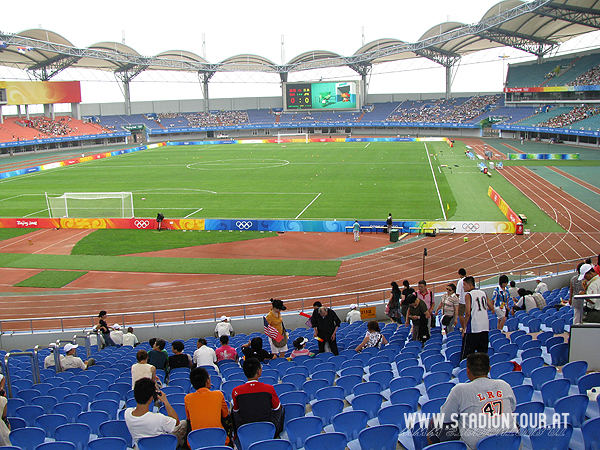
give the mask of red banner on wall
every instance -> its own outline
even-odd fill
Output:
[[[516,224],[516,223],[520,222],[518,215],[514,212],[502,198],[490,185],[488,191],[488,195],[500,209],[503,213],[508,219],[510,221]]]
[[[80,81],[5,81],[1,87],[6,87],[7,105],[42,104],[75,103],[81,103],[81,96]]]

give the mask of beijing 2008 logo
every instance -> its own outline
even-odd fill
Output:
[[[147,220],[135,220],[134,222],[134,226],[139,229],[146,228],[150,225],[150,222]]]
[[[252,221],[237,221],[236,224],[235,224],[238,229],[243,230],[247,230],[251,228],[252,226]]]
[[[462,226],[463,230],[464,230],[468,232],[476,232],[479,228],[481,226],[477,223],[463,223]]]

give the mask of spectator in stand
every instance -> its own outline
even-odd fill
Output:
[[[134,347],[138,345],[139,343],[138,339],[134,333],[133,334],[133,329],[132,327],[128,327],[127,331],[128,332],[123,335],[123,346],[129,346]]]
[[[49,344],[50,348],[50,352],[51,352],[44,360],[44,369],[50,368],[51,367],[55,367],[55,357],[54,352],[56,349],[56,345],[55,343],[51,343]],[[59,358],[61,361],[64,359],[64,355],[59,354]],[[4,377],[3,376],[2,381],[4,381]]]
[[[229,335],[224,335],[220,337],[221,346],[215,351],[217,363],[224,360],[231,360],[238,361],[238,355],[236,349],[230,346],[229,345]]]
[[[585,264],[581,267],[579,280],[584,280],[585,278],[584,286],[586,290],[584,294],[591,295],[595,295],[600,294],[600,277],[596,272],[591,264]],[[598,298],[591,299],[586,297],[585,302],[587,302],[587,314],[585,322],[590,323],[600,323],[600,299]]]
[[[430,330],[432,326],[435,326],[435,319],[434,315],[435,303],[433,297],[433,292],[427,289],[427,285],[425,280],[420,280],[418,283],[417,297],[426,305],[429,313],[428,318],[428,326]]]
[[[537,284],[534,292],[538,293],[543,294],[549,290],[547,284],[543,282],[541,277],[535,277],[537,278],[535,280]]]
[[[404,326],[409,327],[412,321],[413,328],[412,333],[412,340],[415,341],[426,342],[430,336],[428,325],[430,314],[426,304],[418,298],[416,294],[413,293],[408,296],[404,302],[409,306]]]
[[[210,391],[211,385],[210,375],[205,368],[197,367],[190,372],[190,381],[196,392],[190,393],[186,395],[184,400],[186,413],[190,423],[190,430],[194,430],[208,428],[223,428],[222,420],[228,418],[229,414],[229,410],[222,391],[217,390],[215,391]],[[230,445],[230,440],[227,436],[226,444]]]
[[[361,352],[364,348],[368,348],[373,347],[380,348],[388,343],[387,339],[381,333],[378,321],[370,321],[367,325],[367,331],[364,340],[355,348],[356,352]]]
[[[511,299],[515,299],[518,295],[518,289],[516,286],[516,285],[515,281],[510,281],[508,289],[509,295]]]
[[[316,318],[316,326],[314,329],[314,337],[318,339],[319,353],[325,352],[325,344],[328,343],[331,351],[335,356],[339,354],[337,345],[336,336],[337,330],[342,323],[336,313],[332,309],[324,307],[319,307],[319,312]]]
[[[410,286],[410,284],[408,280],[404,280],[403,283],[402,297],[400,298],[402,299],[401,304],[401,310],[402,318],[405,318],[408,311],[409,306],[408,305],[405,301],[407,297],[411,294],[415,293],[414,289]]]
[[[114,324],[110,333],[111,340],[115,343],[116,346],[122,346],[123,344],[123,337],[124,335],[119,324]]]
[[[402,293],[399,288],[398,284],[393,280],[391,283],[392,288],[390,298],[387,304],[386,309],[386,314],[391,320],[397,324],[398,328],[402,322],[401,319],[401,303]]]
[[[346,318],[346,322],[350,323],[351,324],[357,321],[361,321],[361,315],[360,311],[357,310],[358,305],[356,304],[351,304],[350,306],[350,310],[347,315]]]
[[[1,413],[0,428],[0,446],[4,446],[8,447],[11,446],[10,435],[11,427],[10,429],[10,424],[7,418],[7,409],[8,399],[4,396],[0,396],[0,409]]]
[[[277,358],[277,354],[273,354],[268,352],[263,349],[263,341],[261,337],[255,337],[250,340],[247,344],[242,344],[242,352],[246,360],[250,358],[254,358],[262,362],[266,359],[271,360],[269,359]]]
[[[466,277],[467,273],[463,267],[458,270],[459,279],[456,284],[457,289],[456,290],[457,295],[459,298],[459,305],[458,316],[461,328],[463,331],[465,327],[465,321],[464,317],[466,308],[465,307],[465,301],[464,278]]]
[[[180,340],[171,342],[172,347],[173,355],[169,356],[168,362],[169,370],[172,370],[176,368],[192,368],[193,364],[191,355],[183,353],[184,351],[184,343]]]
[[[134,443],[134,448],[137,448],[137,443],[139,439],[146,437],[152,437],[164,434],[172,434],[176,436],[178,440],[178,446],[182,447],[186,445],[187,428],[188,425],[186,420],[179,420],[177,413],[170,404],[166,395],[158,389],[154,381],[149,378],[142,378],[135,383],[134,388],[134,397],[137,404],[135,408],[127,408],[124,415],[126,424]],[[157,400],[163,403],[167,414],[150,412],[151,408]]]
[[[571,278],[570,283],[570,293],[569,304],[572,306],[574,314],[573,317],[573,324],[581,324],[583,315],[583,300],[574,298],[575,295],[579,295],[584,290],[583,286],[583,282],[579,280],[580,274],[580,269],[584,264],[583,262],[578,264],[576,268],[575,275]]]
[[[508,383],[502,380],[488,378],[490,367],[488,354],[483,353],[474,353],[467,356],[467,376],[470,383],[458,383],[450,392],[440,411],[445,420],[443,426],[428,434],[430,443],[435,443],[447,440],[454,440],[458,438],[466,444],[468,450],[476,450],[478,442],[485,437],[507,433],[519,433],[514,413],[517,403],[512,389]],[[493,413],[489,412],[487,404],[494,409]]]
[[[148,363],[148,354],[145,350],[141,349],[137,351],[136,357],[137,363],[133,364],[131,368],[132,382],[132,389],[134,388],[136,381],[142,378],[149,378],[156,381],[158,379],[156,375],[156,368],[152,365]]]
[[[458,321],[458,307],[459,299],[456,293],[456,286],[452,283],[447,285],[446,291],[443,295],[439,305],[435,312],[436,316],[441,309],[443,315],[441,323],[445,328],[446,335],[453,331]]]
[[[284,328],[283,319],[281,315],[281,312],[287,309],[287,308],[280,299],[271,299],[272,306],[269,312],[266,317],[266,321],[270,325],[276,329],[278,333],[285,337],[284,335],[286,332]],[[276,345],[276,343],[273,338],[268,337],[271,347],[271,353],[278,353],[280,357],[285,357],[285,354],[288,350],[287,342],[285,345],[281,346]]]
[[[501,275],[499,278],[499,285],[495,289],[493,293],[492,300],[494,304],[494,311],[498,319],[497,329],[502,330],[507,318],[509,305],[510,295],[507,289],[508,281],[508,277],[505,275]]]
[[[600,275],[600,253],[597,258],[597,263],[594,267],[595,272],[599,275]]]
[[[65,357],[61,360],[61,364],[62,370],[65,370],[77,368],[84,370],[91,366],[95,364],[94,358],[90,358],[88,361],[84,362],[81,358],[76,356],[76,350],[79,346],[76,344],[67,343],[64,347],[65,353]]]
[[[107,325],[106,318],[107,320],[107,315],[106,311],[102,310],[98,315],[99,318],[98,329],[101,333],[104,341],[104,346],[115,346],[115,343],[111,340],[110,334],[111,328]]]
[[[230,323],[230,319],[224,315],[220,317],[220,322],[216,326],[214,332],[214,336],[218,338],[224,335],[231,336],[236,335],[231,324]]]
[[[298,337],[293,343],[294,349],[290,355],[291,359],[293,359],[298,356],[314,356],[314,354],[304,347],[308,341],[308,339],[304,337]]]
[[[486,295],[484,291],[476,289],[474,278],[470,276],[464,278],[463,282],[465,291],[465,323],[466,325],[463,333],[462,360],[472,353],[479,352],[487,353],[489,342],[489,326],[488,311],[494,311],[494,304]]]
[[[232,392],[233,410],[233,422],[235,431],[241,426],[247,423],[266,421],[273,423],[276,428],[273,438],[277,437],[283,431],[284,417],[284,410],[274,389],[273,386],[258,381],[262,373],[262,369],[260,361],[255,358],[248,358],[243,365],[243,370],[248,380],[248,382],[234,388]]]
[[[164,349],[166,344],[165,340],[161,339],[155,339],[155,342],[153,343],[152,350],[148,354],[148,363],[152,365],[157,369],[165,370],[163,371],[168,372],[168,355]]]
[[[217,362],[216,353],[212,348],[208,347],[207,340],[203,338],[199,338],[197,342],[197,349],[194,353],[193,357],[193,361],[194,367],[207,366],[214,367],[212,368],[217,369],[216,362]]]
[[[528,312],[537,307],[535,300],[533,296],[533,292],[522,288],[518,289],[518,294],[520,298],[515,304],[514,310],[525,310]]]

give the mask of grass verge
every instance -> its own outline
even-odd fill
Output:
[[[59,271],[45,270],[21,282],[14,285],[16,287],[25,287],[48,288],[61,288],[74,281],[87,273],[86,271]]]
[[[10,268],[31,268],[61,270],[74,270],[163,273],[210,274],[293,276],[335,276],[339,269],[341,262],[337,261],[277,260],[186,258],[137,257],[121,256],[67,255],[58,255],[0,254],[0,266]]]
[[[256,231],[232,232],[206,231],[166,231],[144,230],[108,229],[94,231],[79,241],[72,249],[71,255],[95,255],[114,256],[181,248],[219,243],[243,241],[277,236],[274,232],[263,233]]]

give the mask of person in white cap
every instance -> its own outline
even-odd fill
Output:
[[[356,304],[351,304],[350,306],[350,310],[347,315],[346,318],[346,322],[350,323],[351,324],[357,321],[361,321],[361,315],[360,311],[357,310],[358,305]]]
[[[215,337],[219,338],[224,335],[230,336],[234,336],[235,333],[228,317],[224,315],[220,317],[220,322],[216,326],[214,332]]]
[[[580,274],[579,279],[580,281],[584,280],[585,294],[591,295],[596,294],[600,294],[600,277],[596,272],[591,264],[584,264],[580,269]],[[586,298],[585,300],[587,308],[587,316],[585,322],[590,323],[600,323],[600,299],[597,298],[593,299]]]
[[[114,324],[111,331],[110,332],[110,336],[112,340],[116,346],[122,346],[123,344],[123,331],[121,330],[121,326],[118,324]]]
[[[85,371],[89,366],[94,365],[95,362],[93,358],[90,358],[86,363],[79,357],[75,356],[78,345],[69,343],[64,346],[64,348],[66,355],[61,362],[62,369],[64,370],[76,368],[80,368]]]
[[[537,293],[543,294],[543,293],[548,291],[549,289],[546,283],[543,282],[541,277],[537,277],[535,280],[537,284],[536,288],[535,288],[534,292]]]
[[[56,346],[56,344],[55,343],[51,343],[49,344],[51,353],[44,359],[44,369],[50,368],[55,366],[55,361],[54,350]],[[64,355],[58,355],[62,363],[63,358],[64,360]]]
[[[305,349],[305,346],[308,341],[308,339],[304,337],[298,337],[293,343],[294,348],[295,348],[292,352],[290,356],[292,359],[298,356],[314,356],[313,352],[312,354],[308,349]]]

